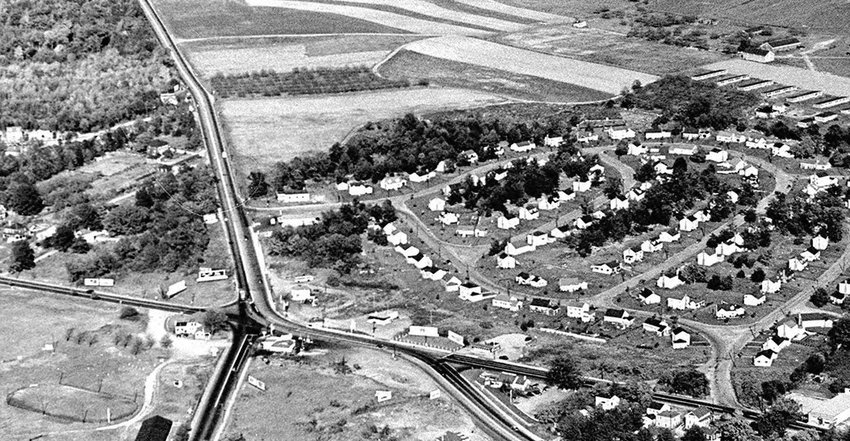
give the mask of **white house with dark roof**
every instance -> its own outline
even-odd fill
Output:
[[[742,306],[734,304],[724,304],[717,307],[715,314],[716,318],[720,320],[734,318],[742,317],[746,312]]]
[[[563,143],[563,136],[555,136],[551,137],[547,134],[544,139],[544,145],[548,147],[557,147],[561,144]]]
[[[691,215],[682,218],[679,221],[678,227],[680,231],[690,232],[696,230],[699,226],[699,222],[695,216]]]
[[[663,319],[655,317],[650,317],[645,320],[642,326],[644,331],[656,333],[655,334],[660,337],[669,335],[670,331],[670,327]]]
[[[528,252],[532,252],[536,250],[535,246],[527,243],[527,242],[520,239],[513,239],[515,240],[509,241],[505,248],[504,252],[511,256],[516,256],[524,254]]]
[[[595,407],[599,408],[605,411],[609,411],[614,409],[618,407],[621,402],[621,399],[615,395],[609,397],[603,396],[595,396]]]
[[[822,251],[827,249],[829,244],[829,240],[825,237],[821,235],[819,235],[812,238],[811,243],[812,248],[816,250]]]
[[[669,152],[670,155],[674,155],[691,156],[697,153],[699,149],[697,145],[679,145],[677,146],[670,147]]]
[[[770,367],[775,359],[776,359],[778,354],[772,351],[768,350],[762,350],[755,355],[753,361],[754,366],[763,367]]]
[[[684,427],[686,431],[694,426],[698,426],[704,428],[708,428],[713,420],[712,412],[706,407],[701,406],[687,412],[684,417]]]
[[[448,292],[458,292],[463,282],[456,276],[451,276],[445,283],[445,290]]]
[[[844,301],[845,301],[847,296],[845,293],[837,292],[833,292],[830,296],[829,300],[831,304],[839,305],[843,305]]]
[[[539,218],[539,211],[536,207],[532,206],[528,206],[524,207],[520,207],[518,211],[518,215],[521,220],[535,220]]]
[[[685,284],[684,283],[678,276],[679,275],[667,276],[666,274],[662,274],[656,282],[656,287],[664,289],[674,289]]]
[[[638,292],[637,296],[641,303],[645,305],[652,305],[661,303],[661,297],[649,288],[644,288]]]
[[[559,313],[560,309],[559,305],[549,299],[541,298],[533,298],[528,308],[532,311],[542,313],[548,316],[555,315]]]
[[[414,265],[418,269],[422,269],[429,266],[433,265],[432,259],[426,255],[420,253],[414,256],[408,257],[406,259],[408,263]]]
[[[590,311],[590,305],[586,302],[574,302],[566,304],[566,313],[567,317],[572,318],[576,318],[583,322],[587,322],[591,321],[595,318],[595,314]]]
[[[557,227],[553,228],[550,232],[550,236],[556,239],[562,239],[570,236],[572,232],[572,228],[566,225],[564,225]]]
[[[647,154],[649,150],[648,147],[643,145],[638,142],[633,143],[629,143],[627,147],[627,155],[639,156],[642,155]]]
[[[627,264],[631,264],[642,261],[644,258],[644,252],[638,247],[634,248],[629,248],[623,251],[623,261]]]
[[[403,244],[395,247],[394,248],[395,251],[401,254],[405,257],[411,257],[416,255],[420,253],[420,250],[414,246],[406,244]]]
[[[465,282],[460,285],[459,290],[459,297],[464,300],[465,300],[476,295],[482,295],[482,287],[472,282]]]
[[[666,243],[671,243],[680,240],[682,234],[678,230],[674,229],[670,229],[661,233],[658,238],[659,242]]]
[[[446,201],[441,198],[436,197],[429,200],[428,206],[430,211],[441,212],[445,210],[446,205]]]
[[[501,269],[512,269],[516,267],[517,263],[516,259],[512,255],[505,253],[507,252],[503,252],[496,256],[497,263],[497,267]]]
[[[612,275],[620,272],[621,266],[618,262],[614,261],[604,263],[591,266],[591,271],[597,273],[607,275]]]
[[[476,164],[479,160],[479,155],[474,151],[470,149],[462,152],[459,156],[465,159],[471,164]]]
[[[521,153],[528,152],[532,150],[536,147],[535,143],[530,141],[523,141],[511,144],[510,149],[515,152]]]
[[[714,252],[710,254],[705,250],[697,255],[697,261],[698,265],[709,267],[724,261],[725,257],[721,254]]]
[[[506,309],[513,312],[519,311],[523,307],[523,302],[514,296],[510,296],[503,293],[498,295],[492,299],[492,306],[499,308]]]
[[[505,216],[503,215],[497,219],[497,228],[502,229],[512,229],[517,227],[520,223],[520,219],[513,215],[509,215]]]
[[[802,328],[807,330],[811,328],[833,328],[833,319],[830,315],[819,313],[800,313],[797,318],[798,323]]]
[[[628,200],[637,202],[642,200],[646,197],[646,192],[641,190],[638,188],[633,188],[629,190],[629,192],[625,196],[629,199]]]
[[[407,180],[402,176],[387,176],[382,179],[379,183],[380,188],[388,191],[399,190],[407,185]]]
[[[768,339],[764,342],[762,346],[762,350],[770,350],[776,353],[780,353],[780,352],[791,344],[791,340],[787,338],[781,337],[777,335],[774,335]]]
[[[672,330],[671,334],[671,338],[672,344],[673,349],[682,349],[686,348],[690,346],[691,340],[691,336],[684,328],[679,327]]]
[[[724,162],[728,160],[728,152],[725,150],[717,148],[714,148],[706,154],[706,160],[711,162],[720,163]]]
[[[755,294],[751,294],[747,293],[749,294],[744,294],[743,299],[743,304],[746,306],[758,306],[765,303],[766,299],[766,295],[762,293]]]
[[[555,196],[550,196],[544,195],[537,201],[537,206],[538,210],[548,211],[560,209],[560,200]]]
[[[583,230],[589,228],[594,222],[594,218],[589,215],[585,215],[573,221],[575,228]]]
[[[592,183],[588,180],[575,180],[572,184],[572,189],[574,193],[581,193],[589,191],[591,189]]]
[[[820,259],[820,251],[813,247],[809,247],[804,251],[800,254],[800,257],[809,262],[812,262]]]
[[[621,195],[614,198],[609,201],[609,206],[612,211],[623,210],[628,209],[630,205],[629,199]]]
[[[744,143],[747,139],[746,135],[725,131],[718,131],[715,136],[717,142],[726,143]]]
[[[606,310],[605,315],[603,317],[603,322],[610,323],[622,328],[626,328],[632,325],[634,319],[629,315],[627,311],[620,309],[615,309],[611,308],[611,309]]]
[[[788,260],[788,268],[792,271],[804,271],[807,267],[809,262],[804,259],[795,257]]]
[[[530,245],[536,247],[545,246],[555,242],[557,240],[552,237],[547,233],[542,231],[535,231],[526,235],[526,242]]]
[[[558,199],[561,202],[566,202],[575,199],[576,195],[575,191],[571,188],[566,189],[557,191]]]
[[[663,245],[660,241],[654,240],[646,240],[641,243],[640,249],[645,253],[652,253],[660,251],[663,249]]]

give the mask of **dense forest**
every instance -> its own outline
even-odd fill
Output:
[[[160,47],[138,3],[134,0],[12,0],[3,4],[0,16],[0,80],[4,85],[0,90],[0,128],[17,125],[25,128],[84,132],[107,127],[148,113],[159,105],[159,93],[168,90],[176,83],[170,67],[170,61]]]
[[[760,101],[757,95],[728,88],[721,88],[711,83],[693,81],[686,76],[666,76],[651,84],[644,86],[636,83],[632,91],[623,97],[621,104],[624,108],[636,107],[649,110],[661,111],[662,116],[656,120],[656,124],[665,124],[669,122],[676,122],[682,127],[711,128],[722,130],[745,121],[745,112],[756,106]]]

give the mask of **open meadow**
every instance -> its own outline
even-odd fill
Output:
[[[276,99],[254,99],[226,100],[220,104],[226,131],[232,145],[237,154],[235,159],[239,170],[245,173],[255,170],[268,170],[276,161],[284,161],[309,152],[326,151],[334,142],[339,142],[360,125],[373,121],[402,116],[410,111],[419,114],[441,110],[476,107],[506,102],[503,98],[494,95],[468,90],[445,88],[418,88],[412,89],[311,97],[291,97]]]
[[[783,27],[795,27],[815,31],[826,31],[846,34],[850,28],[850,5],[844,0],[819,0],[815,2],[802,2],[795,0],[753,0],[749,1],[731,0],[715,0],[711,1],[697,0],[658,0],[649,5],[650,10],[726,19],[745,26],[761,24]]]

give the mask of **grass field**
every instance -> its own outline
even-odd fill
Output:
[[[850,6],[844,0],[822,0],[815,2],[802,2],[794,0],[754,0],[750,1],[730,0],[717,0],[709,2],[698,0],[659,0],[651,3],[649,9],[684,14],[721,18],[745,25],[767,24],[783,27],[794,27],[813,30],[846,33],[850,28]]]
[[[818,70],[830,73],[830,74],[842,76],[846,77],[850,77],[850,57],[840,58],[820,58],[814,57],[812,61]]]
[[[382,6],[368,7],[368,5],[358,6],[342,3],[320,3],[307,1],[287,0],[247,0],[247,4],[252,7],[281,8],[318,13],[339,15],[384,26],[403,30],[414,33],[429,35],[474,35],[492,32],[491,28],[483,28],[478,26],[440,18],[432,16],[413,13],[400,8]],[[331,32],[340,33],[339,29]]]
[[[256,169],[267,170],[277,161],[289,160],[298,155],[316,151],[325,151],[335,142],[339,142],[350,132],[366,122],[401,116],[408,112],[423,113],[446,109],[467,108],[506,102],[503,98],[479,92],[459,89],[419,88],[332,96],[266,99],[227,100],[221,103],[221,110],[231,144],[236,152],[238,169],[246,173]]]
[[[569,25],[554,25],[556,26],[537,27],[499,37],[497,41],[517,46],[591,62],[620,67],[637,71],[660,75],[682,71],[698,65],[714,62],[724,59],[723,55],[715,52],[692,50],[626,37],[622,34],[614,33],[593,27],[577,29]]]
[[[552,102],[581,102],[603,100],[610,97],[610,94],[587,88],[528,75],[517,74],[508,71],[448,60],[403,50],[381,65],[379,70],[382,75],[394,79],[408,79],[412,82],[422,79],[428,79],[432,84],[449,87],[457,87],[478,90],[519,99]]]
[[[0,367],[3,376],[2,391],[4,396],[21,388],[31,388],[24,393],[30,399],[40,395],[39,406],[47,406],[50,413],[81,414],[88,408],[94,413],[93,399],[102,400],[103,396],[85,392],[78,389],[98,390],[118,397],[114,410],[118,410],[118,401],[125,404],[136,399],[141,400],[144,379],[157,362],[157,357],[167,355],[156,348],[145,351],[133,356],[127,348],[115,344],[113,338],[122,333],[138,333],[144,331],[144,323],[125,322],[118,318],[119,307],[21,290],[3,290],[0,294],[4,301],[4,319],[0,325],[0,345],[3,355]],[[5,399],[0,406],[0,429],[6,439],[27,439],[41,432],[91,428],[91,424],[61,422],[44,416],[39,412],[32,412],[7,405]],[[54,344],[54,351],[44,351],[43,346],[48,343]],[[103,412],[99,411],[92,417],[104,418]],[[69,341],[65,338],[69,329],[73,330]],[[86,436],[77,434],[76,440]],[[102,439],[94,436],[86,439]]]
[[[656,76],[610,66],[600,65],[572,59],[549,55],[482,40],[464,37],[453,36],[427,39],[411,43],[404,47],[409,50],[434,57],[472,64],[494,69],[500,69],[519,74],[533,76],[592,89],[611,94],[617,94],[637,80],[646,85],[656,80]]]
[[[298,441],[316,440],[390,439],[374,434],[372,427],[382,429],[388,427],[389,435],[400,441],[435,439],[446,431],[451,430],[470,435],[470,441],[481,441],[485,439],[474,434],[475,428],[470,418],[455,404],[446,398],[428,400],[427,394],[438,387],[414,366],[400,359],[393,359],[390,353],[373,350],[330,347],[317,351],[315,355],[292,359],[273,358],[268,366],[255,358],[248,373],[267,383],[267,390],[262,392],[246,384],[241,390],[235,406],[232,420],[225,433],[242,434],[248,439],[277,439],[285,432],[287,440]],[[391,399],[383,403],[376,403],[375,394],[379,390],[389,390],[393,394]],[[334,369],[333,364],[344,360],[353,371],[347,375]]]
[[[455,3],[466,5],[474,8],[483,14],[487,11],[537,21],[554,21],[569,20],[569,16],[559,15],[542,12],[537,4],[533,4],[526,8],[511,6],[510,2],[493,0],[449,0]]]
[[[155,5],[170,29],[181,39],[205,38],[223,36],[287,34],[348,33],[405,33],[405,31],[394,27],[337,14],[272,7],[253,7],[241,2],[222,0],[205,1],[199,0],[155,0]]]

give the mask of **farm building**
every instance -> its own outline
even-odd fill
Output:
[[[793,38],[785,38],[781,39],[777,39],[768,41],[759,46],[765,50],[769,50],[774,52],[778,52],[794,50],[800,47],[801,43],[799,39]]]

